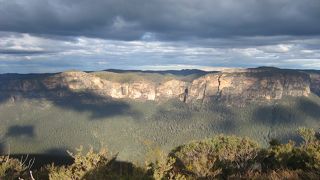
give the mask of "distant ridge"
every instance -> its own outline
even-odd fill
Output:
[[[127,73],[131,72],[136,73],[138,72],[143,73],[150,73],[167,74],[179,75],[184,76],[194,74],[204,75],[210,73],[216,73],[220,71],[205,71],[197,69],[191,69],[173,70],[129,70],[111,69],[105,69],[107,70],[102,70],[104,71],[118,73]]]

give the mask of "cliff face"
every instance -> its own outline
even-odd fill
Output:
[[[316,73],[312,73],[310,74],[311,82],[310,89],[311,91],[319,96],[320,96],[320,74]]]
[[[1,83],[0,88],[0,92],[17,92],[30,93],[50,91],[51,92],[60,92],[64,90],[75,92],[88,92],[96,94],[103,97],[122,98],[134,99],[143,101],[145,100],[164,101],[173,98],[178,98],[182,101],[189,103],[196,101],[205,102],[215,100],[232,102],[261,101],[279,99],[285,96],[308,96],[310,93],[310,86],[314,91],[320,88],[320,84],[312,86],[310,76],[306,73],[290,70],[270,69],[253,69],[214,73],[205,75],[195,79],[191,82],[175,79],[173,79],[159,83],[153,82],[149,80],[141,80],[130,82],[116,82],[101,78],[89,73],[81,72],[66,72],[52,75],[48,75],[40,78],[36,76],[27,78],[10,78],[2,77],[0,80]],[[312,82],[319,82],[314,79]]]
[[[203,99],[206,101],[213,97],[216,99],[232,102],[242,102],[254,100],[269,100],[280,99],[285,96],[308,96],[310,93],[310,79],[307,74],[299,73],[284,72],[280,71],[276,72],[272,72],[263,70],[247,70],[249,71],[235,72],[228,72],[210,75],[205,76],[194,81],[191,89],[190,100],[194,99]]]

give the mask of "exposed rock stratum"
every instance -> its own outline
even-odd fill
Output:
[[[73,92],[88,92],[93,93],[102,97],[111,97],[117,99],[132,99],[142,101],[148,100],[155,101],[163,101],[174,98],[177,98],[187,103],[197,102],[222,101],[233,103],[241,103],[251,101],[266,101],[280,99],[286,96],[308,96],[312,91],[317,94],[320,92],[320,75],[296,70],[285,70],[274,68],[257,68],[255,69],[239,69],[206,74],[191,81],[186,81],[179,79],[172,79],[156,82],[146,79],[141,79],[125,82],[119,82],[105,78],[100,77],[92,73],[88,73],[79,71],[72,71],[54,74],[38,75],[1,75],[1,80],[0,91],[16,95],[20,93],[36,96],[39,92],[57,92],[56,96],[64,97],[64,91]]]

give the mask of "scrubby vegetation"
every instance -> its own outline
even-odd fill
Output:
[[[165,179],[169,179],[177,177],[183,177],[189,179],[210,179],[214,178],[223,179],[229,178],[276,179],[320,179],[320,170],[319,166],[320,160],[320,140],[313,129],[300,128],[299,133],[305,141],[298,146],[292,141],[286,144],[279,143],[274,140],[270,141],[270,146],[267,148],[260,148],[257,143],[246,138],[241,138],[234,136],[219,136],[209,139],[193,142],[181,146],[170,152],[164,164],[163,160],[156,163],[154,173],[157,177],[161,177]]]
[[[0,179],[17,179],[17,178],[25,176],[27,172],[27,167],[24,163],[17,159],[13,159],[8,156],[0,156]]]
[[[205,178],[210,177],[214,177],[220,174],[228,175],[238,173],[236,172],[242,173],[247,172],[252,165],[255,161],[254,160],[258,153],[259,149],[258,144],[246,138],[239,138],[235,136],[219,136],[214,138],[213,138],[202,141],[193,142],[189,144],[181,146],[174,150],[170,155],[171,157],[175,158],[179,166],[183,167],[185,168],[179,168],[183,174],[190,176],[201,177]]]
[[[37,170],[32,174],[30,164],[28,165],[16,159],[13,159],[8,156],[0,157],[0,179],[15,179],[19,178],[32,179],[118,179],[154,179],[158,180],[163,179],[320,179],[320,139],[319,134],[312,129],[300,128],[297,133],[303,138],[303,142],[296,144],[292,141],[282,145],[278,140],[274,139],[270,140],[270,146],[265,148],[259,146],[256,142],[249,139],[235,136],[231,136],[221,135],[203,140],[191,142],[180,146],[172,150],[167,154],[159,152],[154,162],[148,163],[146,167],[138,167],[130,163],[123,169],[122,162],[117,161],[117,155],[111,155],[105,148],[96,153],[91,147],[88,152],[83,154],[83,148],[79,148],[75,154],[68,152],[75,159],[73,164],[65,166],[48,165]]]

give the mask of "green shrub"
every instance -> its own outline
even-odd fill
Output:
[[[267,150],[263,151],[261,151],[262,161],[262,166],[265,171],[269,170],[284,169],[288,168],[291,169],[302,169],[306,168],[305,166],[307,158],[306,154],[298,147],[296,147],[294,142],[290,141],[289,143],[285,144],[274,145],[270,146]]]
[[[311,171],[320,171],[320,141],[316,137],[316,132],[312,129],[300,128],[298,131],[299,135],[303,138],[304,142],[300,146],[296,146],[294,142],[290,141],[289,143],[285,144],[272,143],[269,148],[260,152],[260,157],[262,157],[262,166],[265,171],[269,170],[284,169],[293,169],[291,170],[301,169]]]
[[[68,152],[74,159],[74,163],[68,166],[55,166],[54,164],[47,166],[45,170],[42,170],[42,174],[47,171],[49,180],[71,179],[73,180],[84,179],[88,180],[111,179],[116,179],[114,180],[123,179],[151,179],[147,175],[145,169],[137,167],[130,163],[120,162],[116,161],[116,156],[110,156],[108,152],[105,148],[101,149],[97,154],[91,147],[87,153],[83,153],[83,149],[84,148],[80,147],[75,154]]]
[[[92,147],[86,154],[82,153],[83,149],[84,148],[80,147],[75,154],[68,152],[74,158],[74,162],[72,165],[68,166],[57,167],[53,165],[48,167],[49,175],[49,179],[55,180],[66,179],[103,179],[109,175],[110,175],[110,169],[111,163],[115,160],[116,156],[109,156],[109,155],[106,149],[102,149],[97,153],[94,152]]]
[[[319,172],[320,174],[320,141],[316,133],[313,129],[300,128],[298,131],[300,135],[304,139],[304,143],[302,144],[300,148],[306,155],[308,159],[308,160],[306,163],[306,167],[311,170],[315,170]]]
[[[309,128],[299,128],[298,130],[298,134],[303,138],[304,142],[303,146],[304,144],[305,146],[309,144],[311,144],[317,142],[318,142],[318,140],[316,136],[316,134],[314,130]]]
[[[169,156],[165,155],[163,151],[159,151],[156,156],[156,160],[155,162],[148,165],[148,169],[152,171],[153,177],[155,180],[170,179],[186,179],[186,177],[178,172],[175,171],[175,169],[174,164],[176,163],[176,159],[172,157],[167,157]]]
[[[17,179],[20,177],[28,176],[26,175],[28,174],[27,171],[28,167],[23,164],[22,162],[17,159],[10,158],[9,156],[0,156],[0,179]]]
[[[176,159],[175,168],[180,170],[175,170],[184,175],[195,178],[213,178],[219,176],[228,176],[232,174],[242,174],[252,168],[255,162],[255,159],[259,151],[258,144],[252,141],[247,138],[241,138],[234,136],[223,136],[221,135],[216,137],[209,139],[194,142],[181,146],[177,148],[171,152],[170,157],[174,158]]]

